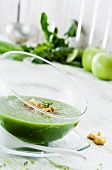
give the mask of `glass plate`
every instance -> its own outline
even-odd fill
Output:
[[[27,147],[22,148],[18,146],[18,139],[14,137],[7,132],[2,128],[0,126],[0,151],[6,153],[14,155],[22,156],[33,157],[49,157],[60,156],[61,154],[56,153],[52,153],[41,151],[35,149],[25,148]],[[86,141],[88,140],[83,139],[78,133],[73,130],[71,132],[61,139],[54,142],[52,142],[48,145],[51,147],[71,149],[78,151],[84,150],[85,149],[89,147],[91,145]],[[17,149],[14,149],[15,147]],[[16,146],[17,143],[17,148]],[[14,148],[13,147],[14,144]]]

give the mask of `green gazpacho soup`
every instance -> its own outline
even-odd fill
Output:
[[[80,113],[80,111],[73,107],[64,103],[57,101],[49,99],[37,97],[34,97],[37,101],[41,103],[41,106],[46,103],[50,103],[55,109],[54,113],[51,113],[52,115],[57,113],[60,118],[58,118],[51,116],[46,116],[45,114],[41,113],[38,111],[34,112],[34,109],[28,108],[25,107],[23,102],[18,99],[17,97],[13,96],[9,96],[7,97],[0,97],[0,122],[1,126],[7,130],[10,133],[20,139],[27,142],[30,142],[38,144],[47,144],[52,141],[57,140],[61,138],[78,124],[78,116]],[[22,96],[22,98],[26,101],[28,101],[33,97],[29,96]],[[74,119],[64,119],[60,117],[65,116],[67,117],[74,116]]]

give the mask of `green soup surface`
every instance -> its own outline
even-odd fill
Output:
[[[77,109],[67,104],[54,100],[45,98],[28,96],[21,96],[23,100],[27,101],[28,102],[31,98],[35,98],[39,103],[51,102],[53,107],[56,109],[54,113],[52,113],[51,112],[51,116],[47,116],[41,112],[39,111],[33,112],[33,110],[25,107],[23,102],[16,97],[14,96],[10,96],[6,97],[0,97],[0,122],[1,126],[7,130],[8,132],[24,141],[29,142],[40,144],[47,144],[52,141],[60,139],[78,124],[78,115],[80,115],[80,111]],[[75,117],[72,119],[63,119],[63,117]],[[59,118],[52,116],[54,114],[56,115],[58,113]]]

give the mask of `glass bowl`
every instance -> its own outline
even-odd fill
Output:
[[[2,55],[0,59],[0,81],[1,85],[0,92],[0,123],[3,128],[10,133],[16,137],[24,141],[33,143],[37,144],[46,145],[51,142],[62,138],[73,129],[78,123],[85,112],[87,108],[87,101],[85,97],[78,84],[71,79],[64,71],[60,69],[54,64],[36,55],[24,52],[20,52],[10,51]],[[44,64],[28,64],[24,62],[19,62],[12,60],[13,57],[32,58],[37,58],[39,63],[43,62],[44,60]]]

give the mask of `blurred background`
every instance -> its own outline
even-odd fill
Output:
[[[42,12],[46,12],[51,29],[53,29],[56,25],[59,29],[59,35],[62,36],[66,32],[69,27],[72,20],[75,19],[79,21],[80,19],[80,25],[81,23],[84,29],[84,34],[79,34],[77,38],[78,38],[78,44],[83,47],[87,46],[89,42],[89,44],[98,45],[102,45],[102,42],[104,38],[104,35],[108,34],[106,42],[106,48],[109,52],[110,51],[112,50],[112,42],[111,44],[112,36],[112,21],[111,23],[112,17],[111,12],[112,4],[112,0],[60,0],[48,0],[50,1],[42,0],[43,1],[37,0],[20,0],[21,4],[20,13],[20,22],[23,23],[30,24],[36,26],[38,30],[37,41],[40,42],[43,40],[43,35],[41,30],[40,21],[41,14]],[[4,30],[4,25],[11,22],[16,22],[17,18],[17,16],[18,0],[0,0],[0,32],[2,33]],[[72,45],[75,45],[75,41],[76,40],[72,41]],[[108,33],[105,32],[106,29],[108,29]]]

